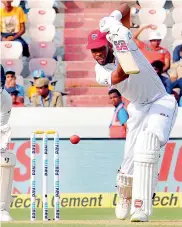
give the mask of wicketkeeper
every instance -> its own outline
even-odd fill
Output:
[[[1,69],[0,84],[0,104],[1,108],[0,117],[1,115],[0,136],[0,221],[12,221],[12,219],[9,213],[9,210],[12,199],[11,193],[12,187],[13,178],[15,163],[16,165],[16,159],[15,155],[7,150],[8,145],[11,135],[11,129],[8,123],[10,117],[12,105],[12,101],[11,97],[4,88],[5,82],[5,74],[2,65],[0,65]]]

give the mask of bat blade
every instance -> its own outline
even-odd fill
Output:
[[[117,52],[117,55],[118,61],[121,67],[126,74],[138,74],[140,71],[130,51],[126,51],[128,52]]]
[[[130,50],[127,43],[123,40],[115,40],[114,43],[115,48],[118,61],[123,70],[126,74],[138,74],[140,71]]]

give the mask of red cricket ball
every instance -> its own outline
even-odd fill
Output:
[[[72,135],[70,138],[70,142],[73,144],[78,144],[80,141],[80,137],[77,135]]]

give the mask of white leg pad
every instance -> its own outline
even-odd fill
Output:
[[[131,214],[135,213],[139,211],[143,211],[147,216],[151,215],[152,211],[152,199],[157,180],[156,181],[156,176],[159,158],[160,146],[160,142],[158,136],[153,133],[145,131],[142,131],[138,136],[135,149],[134,162],[133,184],[132,197],[132,201]]]
[[[117,175],[117,192],[119,197],[122,198],[127,199],[131,199],[132,195],[132,188],[133,176],[131,175],[124,174],[119,171]]]
[[[133,178],[131,175],[124,174],[119,171],[117,175],[117,191],[119,198],[119,200],[116,206],[115,211],[116,217],[121,220],[125,220],[129,215],[131,207],[132,188],[132,184]]]
[[[10,152],[6,151],[8,152],[1,152],[0,155],[0,194],[0,210],[7,210],[9,207],[12,200],[11,193],[13,180],[14,172],[14,168],[16,164],[16,158],[14,154]]]

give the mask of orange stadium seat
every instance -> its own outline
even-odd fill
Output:
[[[45,0],[47,1],[43,0],[27,0],[28,6],[28,8],[52,8],[54,4],[54,1],[52,0]]]
[[[7,71],[14,71],[16,75],[21,75],[23,68],[23,64],[21,59],[2,59],[1,62],[6,72]]]
[[[55,25],[49,24],[48,25],[42,24],[39,24],[35,25],[30,25],[29,29],[27,30],[29,30],[29,34],[31,39],[36,42],[52,42],[55,36],[56,30],[54,26]]]
[[[54,43],[52,42],[33,42],[29,44],[29,51],[32,58],[52,58],[54,55],[56,51],[56,47]]]
[[[177,7],[182,8],[182,1],[180,0],[172,0],[173,5],[175,8],[179,8]]]
[[[29,68],[30,72],[33,72],[35,70],[39,70],[39,69],[43,70],[46,76],[54,76],[54,74],[56,70],[56,60],[55,60],[52,58],[33,58],[35,59],[31,59],[29,63]]]
[[[167,0],[152,0],[154,1],[148,0],[138,0],[139,4],[140,4],[141,8],[162,8],[164,5],[166,1]]]
[[[172,14],[173,19],[175,23],[182,23],[182,8],[174,8]]]
[[[0,58],[3,59],[19,59],[21,57],[22,53],[23,50],[22,45],[20,42],[16,41],[1,41],[0,44],[1,53]]]
[[[175,40],[182,40],[182,23],[176,23],[178,24],[174,24],[172,28],[172,36],[173,36]]]
[[[166,35],[167,33],[167,26],[164,24],[160,24],[158,25],[154,25],[156,26],[155,29],[146,29],[143,31],[142,32],[140,35],[140,39],[144,41],[147,40],[149,40],[149,36],[152,31],[154,31],[158,32],[162,35],[163,39]],[[146,25],[144,24],[140,25],[142,26]]]
[[[46,8],[48,9],[40,8],[32,8],[28,13],[28,20],[30,24],[53,24],[56,17],[56,14],[54,9],[52,8]]]
[[[166,18],[166,10],[163,8],[154,9],[152,8],[141,8],[139,12],[139,19],[141,24],[163,24]]]

